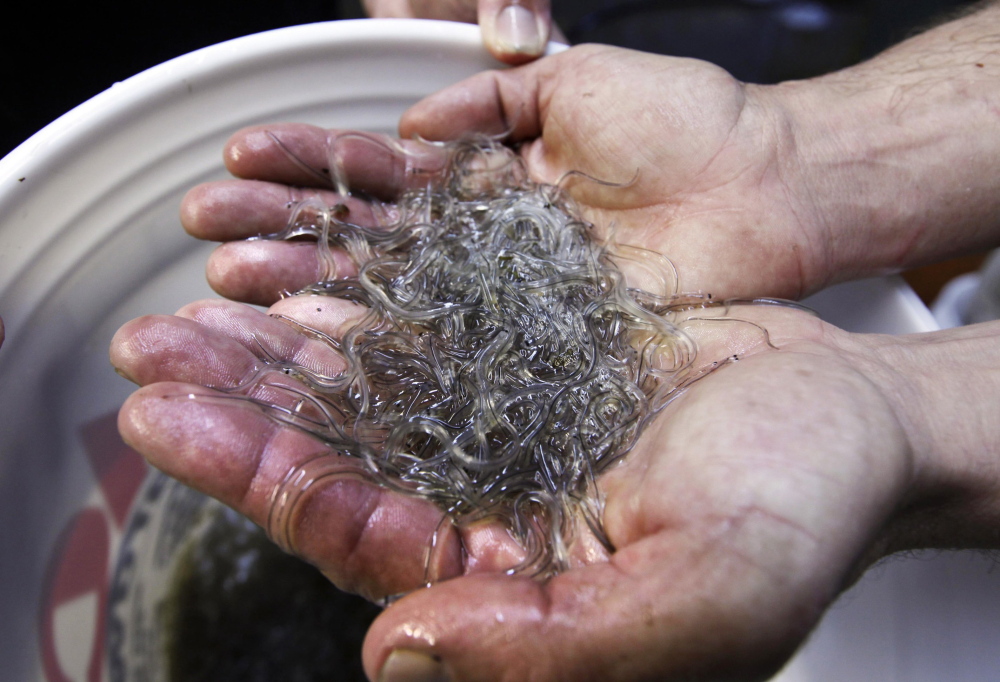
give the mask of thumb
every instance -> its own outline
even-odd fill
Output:
[[[728,570],[722,581],[714,571],[638,571],[613,561],[575,569],[542,583],[526,577],[481,574],[456,578],[408,595],[388,608],[370,628],[363,653],[366,673],[379,682],[479,682],[510,680],[601,682],[686,679],[767,679],[777,671],[804,636],[815,615],[805,620],[785,599],[766,605],[754,591],[733,591]],[[695,555],[683,558],[699,563]],[[746,563],[737,568],[745,573]]]
[[[509,64],[518,64],[533,60],[543,54],[547,45],[552,27],[550,4],[549,0],[478,0],[478,18],[486,48],[499,60]]]
[[[544,53],[550,34],[565,43],[565,38],[552,24],[549,0],[477,0],[452,0],[363,0],[365,11],[369,16],[379,18],[420,18],[446,20],[473,23],[478,20],[482,30],[484,44],[494,57],[505,63],[514,65],[533,60]]]
[[[547,101],[540,96],[542,84],[554,78],[567,52],[513,69],[482,72],[425,98],[406,111],[401,118],[399,126],[400,137],[405,139],[417,136],[433,140],[447,140],[460,138],[470,133],[481,133],[489,135],[506,135],[509,141],[520,141],[540,136],[547,112]]]
[[[476,23],[476,0],[363,0],[364,9],[369,16],[375,18],[414,18],[446,20],[470,23]]]
[[[418,16],[414,12],[411,6],[410,0],[362,0],[362,2],[365,12],[369,17],[376,18],[414,18]]]

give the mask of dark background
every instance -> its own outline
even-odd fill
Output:
[[[5,7],[0,36],[4,59],[0,60],[0,157],[50,121],[118,81],[171,58],[208,45],[252,33],[296,24],[361,17],[360,0],[180,0],[170,3],[76,3],[58,10],[53,3],[23,2]],[[553,0],[555,17],[572,42],[602,42],[667,54],[704,58],[719,64],[744,81],[767,82],[817,75],[855,63],[971,4],[966,0],[582,0]],[[917,280],[918,292],[928,299],[939,284],[926,288]],[[970,267],[966,261],[957,270]]]
[[[0,27],[3,51],[0,106],[0,156],[5,154],[48,122],[115,83],[156,64],[201,47],[247,34],[290,25],[361,16],[359,0],[181,0],[167,3],[75,3],[58,11],[53,3],[25,2],[7,6]],[[839,0],[812,1],[762,0],[554,0],[556,18],[573,42],[604,42],[657,52],[706,58],[727,68],[742,80],[765,82],[809,76],[845,66],[876,52],[968,2],[954,0]]]

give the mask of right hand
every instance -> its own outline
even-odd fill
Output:
[[[970,546],[996,548],[1000,501],[996,454],[1000,441],[995,412],[1000,323],[905,338],[848,334],[798,310],[761,306],[740,308],[735,315],[767,329],[774,348],[767,347],[755,325],[705,321],[693,327],[707,362],[715,336],[724,348],[746,347],[740,359],[694,383],[652,422],[627,457],[600,476],[605,528],[617,551],[580,554],[577,565],[547,582],[502,574],[519,550],[499,524],[482,522],[451,528],[437,538],[435,573],[444,581],[422,590],[426,549],[443,513],[431,503],[352,478],[323,479],[295,507],[286,542],[341,587],[373,597],[412,591],[378,617],[365,642],[365,666],[372,680],[617,680],[766,679],[790,656],[838,593],[875,559],[900,548]],[[257,407],[206,387],[231,388],[252,377],[267,352],[327,374],[344,363],[331,347],[266,314],[230,301],[191,303],[174,316],[150,316],[128,323],[115,336],[110,357],[120,373],[143,386],[124,404],[118,421],[124,438],[156,466],[268,527],[275,496],[288,474],[326,450],[309,436],[268,419]],[[294,295],[270,309],[336,336],[355,305],[335,299]],[[335,467],[348,463],[329,451],[325,460]],[[266,387],[252,393],[267,400]]]
[[[365,9],[369,16],[379,18],[424,18],[479,23],[486,47],[498,60],[510,64],[520,64],[539,57],[544,53],[550,34],[554,32],[557,40],[565,40],[552,26],[549,0],[364,0]]]

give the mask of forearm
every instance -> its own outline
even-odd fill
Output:
[[[913,460],[913,479],[910,493],[885,536],[885,551],[923,547],[973,547],[1000,548],[1000,321],[924,334],[900,337],[862,336],[880,368],[872,374],[884,387],[909,438]]]
[[[825,284],[858,276],[895,271],[1000,245],[1000,4],[994,3],[973,14],[923,33],[860,65],[821,78],[778,85],[771,92],[788,112],[793,123],[794,148],[788,176],[799,178],[795,191],[808,200],[830,260]]]

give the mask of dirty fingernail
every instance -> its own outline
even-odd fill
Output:
[[[379,682],[450,682],[450,677],[447,673],[443,664],[437,657],[421,652],[403,649],[398,649],[391,652],[383,666],[378,678]]]
[[[539,54],[543,48],[542,39],[535,14],[530,10],[522,6],[516,5],[510,5],[503,9],[498,15],[495,26],[497,40],[501,48],[509,52],[521,54]]]

